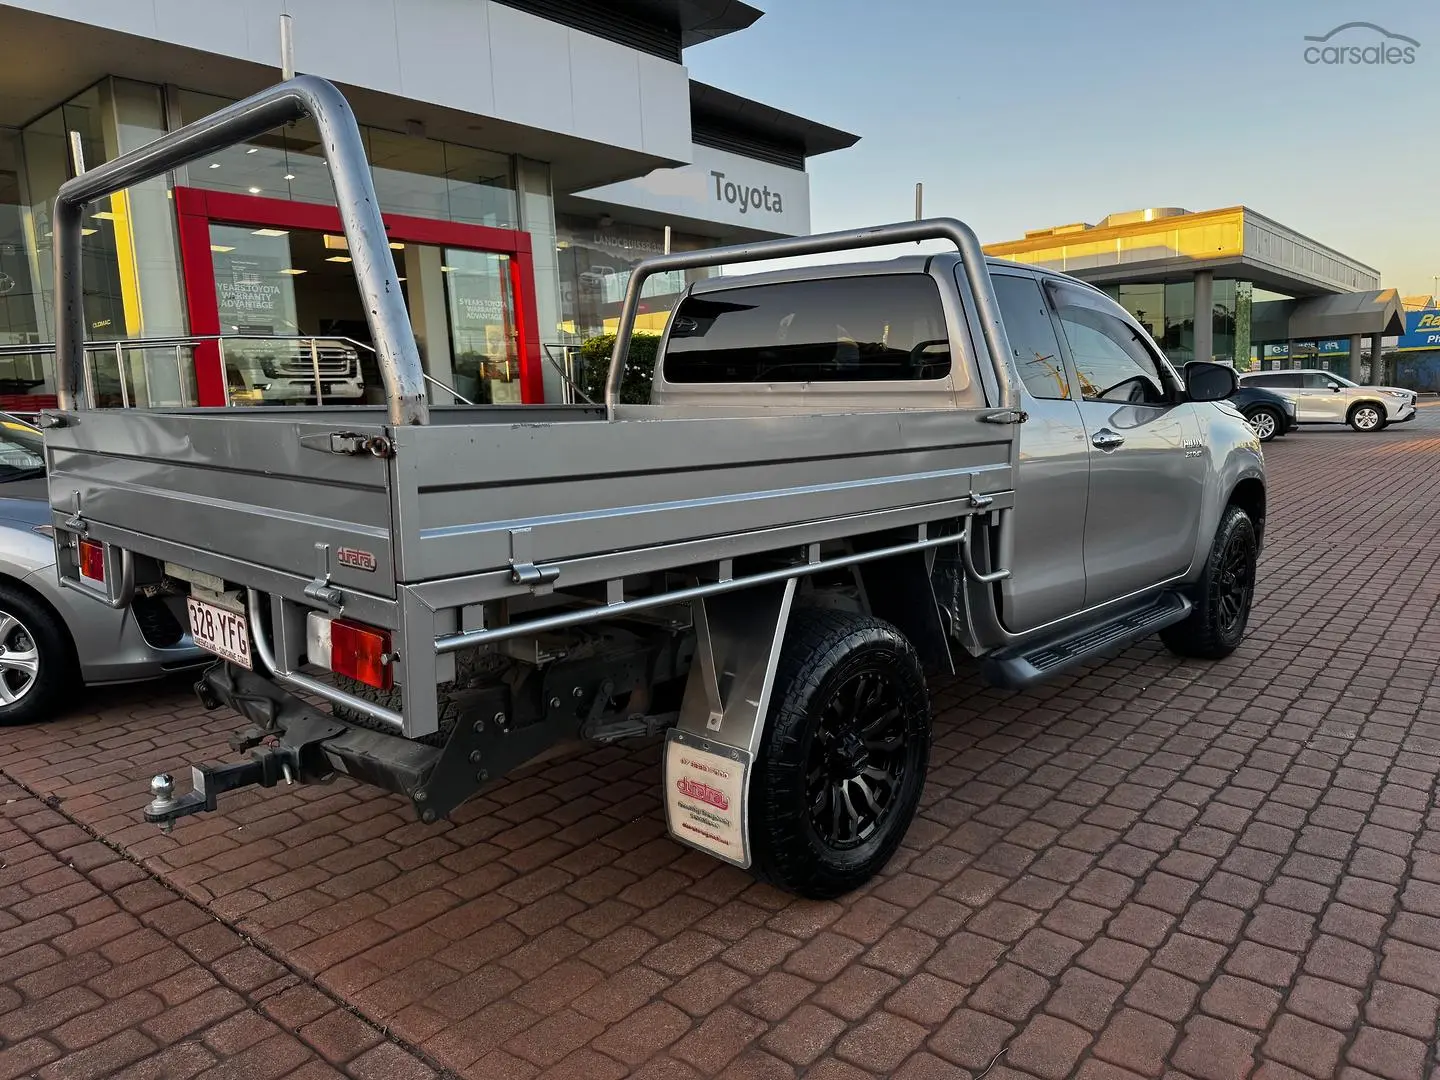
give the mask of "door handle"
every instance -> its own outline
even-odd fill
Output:
[[[1115,450],[1126,441],[1123,436],[1107,428],[1103,428],[1093,434],[1091,441],[1094,446],[1103,451]]]

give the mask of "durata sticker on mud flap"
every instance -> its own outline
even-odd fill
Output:
[[[698,748],[673,737],[667,744],[665,768],[666,809],[668,827],[674,835],[725,860],[741,866],[748,866],[749,858],[745,837],[743,805],[748,762]]]

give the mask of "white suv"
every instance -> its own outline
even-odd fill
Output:
[[[1379,431],[1390,424],[1413,420],[1416,414],[1417,393],[1410,390],[1391,387],[1363,386],[1331,372],[1315,369],[1294,369],[1248,372],[1238,376],[1242,385],[1265,387],[1293,401],[1296,406],[1296,421],[1301,424],[1330,423],[1347,423],[1358,432]]]

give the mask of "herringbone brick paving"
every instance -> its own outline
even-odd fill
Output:
[[[7,806],[0,898],[0,1075],[66,1076],[67,1029],[113,1030],[132,1056],[191,1055],[134,1075],[177,1077],[244,1059],[203,1024],[236,1025],[315,1071],[332,1061],[353,1076],[425,1076],[428,1062],[467,1078],[901,1077],[987,1077],[1414,1078],[1433,1072],[1440,1001],[1440,694],[1440,408],[1427,407],[1418,422],[1373,436],[1310,430],[1270,444],[1271,516],[1253,629],[1240,654],[1214,666],[1179,662],[1152,644],[1022,695],[992,690],[967,677],[936,684],[936,743],[922,815],[881,880],[836,904],[795,901],[664,837],[655,745],[583,752],[513,775],[440,827],[419,826],[398,800],[346,784],[235,795],[167,837],[138,820],[150,774],[198,758],[222,759],[233,718],[205,713],[178,688],[96,693],[86,715],[0,734],[0,769],[30,792]],[[79,920],[128,919],[155,930],[144,958],[89,949],[112,968],[77,967],[55,942],[85,932]],[[51,1027],[16,1042],[3,1030],[38,1000]],[[165,997],[166,980],[198,988],[184,1005]],[[230,1020],[201,1019],[223,1001]],[[109,860],[90,868],[72,850]]]

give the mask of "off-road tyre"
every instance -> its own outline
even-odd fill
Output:
[[[1184,657],[1217,660],[1231,655],[1242,641],[1247,627],[1253,601],[1258,555],[1258,538],[1253,521],[1242,508],[1231,504],[1224,511],[1201,578],[1191,597],[1193,608],[1186,620],[1160,631],[1161,640],[1171,652]]]
[[[749,821],[753,872],[778,888],[812,899],[829,899],[848,893],[872,878],[894,854],[915,816],[925,780],[931,742],[931,712],[922,666],[912,645],[894,626],[870,616],[834,609],[798,608],[793,612],[781,653],[768,716],[750,786]],[[835,793],[842,790],[864,807],[857,817]],[[816,810],[817,760],[826,803]],[[842,806],[843,828],[832,828],[835,806]],[[858,778],[875,801],[867,806]],[[854,767],[856,777],[836,779]]]

